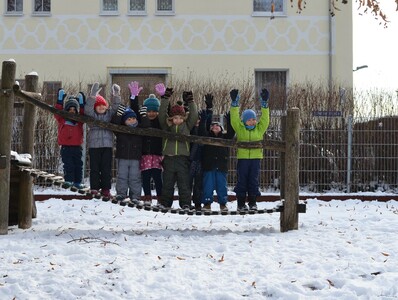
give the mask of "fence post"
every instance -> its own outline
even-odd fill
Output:
[[[280,198],[281,200],[285,198],[285,174],[286,176],[285,169],[285,152],[281,152],[283,151],[279,152],[280,160]],[[286,117],[285,115],[281,117],[281,137],[282,141],[285,141],[286,137]]]
[[[18,227],[24,229],[30,228],[32,224],[32,215],[34,211],[33,187],[32,178],[28,173],[22,172],[19,186],[20,190],[19,194],[18,217]],[[22,153],[27,153],[31,154],[33,162],[34,146],[35,119],[36,109],[34,105],[25,101],[24,104],[24,109],[22,135]],[[25,76],[25,90],[31,92],[38,92],[38,76],[34,74],[29,74]]]
[[[1,80],[0,99],[0,176],[0,235],[4,235],[8,234],[9,208],[10,182],[10,163],[11,145],[14,99],[14,94],[12,88],[15,81],[16,65],[15,61],[8,60],[10,61],[3,61],[2,66]]]
[[[280,227],[282,233],[290,230],[298,229],[298,212],[299,190],[299,144],[300,122],[300,112],[298,108],[293,108],[288,110],[287,115],[286,122],[285,141],[286,145],[285,160],[285,168],[284,207],[280,217]]]
[[[353,119],[352,115],[349,115],[347,119],[347,145],[347,181],[346,179],[347,190],[346,188],[347,193],[350,193],[351,191],[351,176],[352,156],[352,134],[353,136],[352,127],[352,123]]]

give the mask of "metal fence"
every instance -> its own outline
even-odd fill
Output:
[[[315,117],[310,124],[301,124],[300,138],[301,142],[300,151],[300,191],[317,192],[333,191],[343,193],[347,192],[384,191],[398,193],[398,117],[386,117],[374,119],[364,119],[342,118]],[[62,164],[57,143],[57,125],[53,116],[46,112],[40,111],[37,115],[37,124],[35,134],[35,140],[34,167],[53,173],[62,175]],[[279,152],[264,150],[264,158],[261,163],[260,185],[263,192],[275,192],[279,190],[280,172]],[[21,123],[21,113],[15,109],[13,140],[13,150],[19,152]],[[271,120],[266,137],[274,139],[281,139],[280,117],[274,116]],[[236,182],[236,150],[231,148],[228,179],[232,188]],[[85,168],[85,177],[88,179],[89,169]],[[88,168],[88,155],[85,160]],[[114,180],[116,173],[114,169]]]

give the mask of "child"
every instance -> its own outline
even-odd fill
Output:
[[[191,143],[190,154],[190,185],[192,192],[192,201],[195,207],[195,210],[199,211],[202,209],[203,191],[203,178],[202,159],[203,145],[195,143]],[[213,96],[210,94],[205,95],[206,110],[199,111],[199,119],[193,128],[190,133],[191,135],[202,136],[206,136],[210,126],[212,114],[213,101]],[[187,104],[183,106],[187,108]]]
[[[115,132],[116,138],[116,151],[115,156],[117,160],[117,173],[116,190],[117,194],[116,199],[119,201],[134,203],[138,204],[141,197],[141,191],[142,187],[141,180],[141,173],[139,167],[142,154],[142,136],[132,134]],[[140,108],[141,121],[140,125],[137,119],[137,114],[129,108],[125,109],[123,105],[117,112],[116,116],[112,120],[113,123],[120,124],[132,127],[149,127],[149,121],[146,116],[146,107]]]
[[[211,204],[213,201],[213,192],[216,190],[219,206],[221,211],[228,211],[226,204],[228,200],[227,179],[229,156],[229,148],[209,145],[204,145],[203,148],[202,158],[203,178],[203,209],[207,211],[211,210]],[[220,122],[211,122],[209,131],[202,127],[201,130],[205,129],[206,133],[200,135],[205,135],[214,138],[231,139],[234,137],[235,133],[231,125],[229,112],[226,114],[227,128],[226,134]],[[212,111],[207,109],[207,118],[211,120],[212,118]],[[209,99],[208,98],[206,103],[208,103]]]
[[[67,188],[73,187],[76,189],[82,189],[86,187],[82,183],[82,174],[83,168],[82,153],[83,133],[83,123],[70,120],[67,120],[59,115],[55,115],[58,125],[58,143],[61,147],[61,156],[63,164],[65,182],[62,187]],[[81,91],[77,97],[70,96],[65,102],[66,94],[64,89],[58,89],[58,99],[55,108],[76,114],[84,114],[84,107],[85,97]]]
[[[188,142],[183,142],[170,138],[163,138],[163,153],[164,157],[163,164],[164,169],[163,176],[163,184],[161,201],[160,205],[169,208],[172,206],[174,193],[174,186],[177,181],[179,199],[179,204],[182,209],[190,209],[191,195],[189,184],[189,160],[190,148]],[[169,98],[174,91],[170,88],[165,89],[164,84],[156,84],[156,91],[162,96],[161,101],[159,115],[159,121],[162,129],[173,133],[177,133],[189,135],[198,118],[197,108],[193,100],[193,96],[192,92],[183,92],[184,102],[188,103],[190,113],[187,116],[182,105],[175,105],[171,107],[169,116],[167,110],[169,103]]]
[[[153,179],[155,186],[157,198],[159,201],[162,191],[162,162],[163,158],[162,153],[162,138],[156,137],[144,136],[143,141],[142,156],[140,164],[144,194],[144,203],[148,204],[152,203],[151,182],[151,178]],[[142,103],[147,109],[147,117],[150,123],[149,127],[152,128],[161,129],[158,115],[159,113],[160,101],[156,98],[154,94],[150,94],[148,98]]]
[[[256,198],[260,195],[259,188],[260,161],[263,157],[263,149],[259,148],[254,149],[242,148],[237,148],[237,155],[238,160],[237,167],[237,183],[234,190],[237,198],[237,207],[238,211],[249,210],[245,204],[247,195],[249,207],[250,210],[257,210]],[[236,133],[238,143],[239,142],[262,141],[269,124],[269,109],[268,107],[269,93],[267,89],[262,89],[260,94],[261,112],[261,116],[258,123],[256,119],[256,113],[250,109],[243,111],[241,120],[239,117],[239,97],[237,88],[230,91],[231,101],[231,124]]]
[[[110,191],[111,187],[111,181],[112,177],[111,173],[112,169],[113,145],[113,135],[112,131],[94,125],[90,125],[90,129],[88,135],[88,143],[90,162],[90,186],[92,194],[98,194],[100,190],[102,196],[107,198],[111,197]],[[107,101],[98,93],[101,89],[98,82],[93,84],[93,85],[85,107],[85,114],[101,121],[110,122],[113,116],[116,112],[121,101],[120,92],[120,87],[116,84],[112,84],[112,90],[111,105],[109,109]]]

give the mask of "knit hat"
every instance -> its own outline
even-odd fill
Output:
[[[71,96],[66,100],[64,110],[66,111],[70,111],[68,110],[72,107],[74,107],[77,114],[79,111],[79,103],[76,99],[75,97]]]
[[[129,108],[128,107],[122,116],[122,119],[121,120],[122,124],[126,124],[125,123],[128,118],[137,118],[137,116],[135,112]]]
[[[214,125],[218,125],[221,129],[221,133],[222,131],[223,133],[224,129],[221,123],[216,121],[212,121],[214,122],[211,122],[210,128]]]
[[[251,109],[245,109],[247,110],[243,111],[242,116],[242,120],[245,125],[247,121],[248,120],[253,118],[256,119],[256,115],[255,111],[254,111]]]
[[[179,116],[185,117],[186,115],[186,113],[184,108],[181,104],[177,104],[173,106],[172,106],[170,110],[169,116],[172,117],[176,116],[177,115],[181,115]]]
[[[101,95],[97,95],[96,98],[96,100],[94,106],[94,110],[97,106],[101,105],[105,105],[104,106],[108,107],[108,103],[107,102]]]
[[[159,111],[160,101],[156,98],[154,94],[150,94],[148,98],[145,101],[144,99],[143,105],[147,107],[147,111],[154,111],[158,112]]]

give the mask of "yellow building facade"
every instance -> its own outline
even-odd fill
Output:
[[[286,86],[290,83],[311,80],[337,83],[350,88],[353,82],[352,1],[341,7],[334,17],[330,16],[330,0],[308,0],[305,9],[299,12],[295,0],[200,0],[68,0],[62,1],[40,0],[6,0],[0,9],[0,57],[2,61],[12,58],[17,61],[17,77],[23,78],[25,74],[34,71],[38,73],[41,82],[48,85],[48,94],[60,84],[67,82],[85,86],[95,81],[108,86],[113,82],[127,82],[131,79],[172,82],[176,78],[193,72],[199,76],[208,77],[226,74],[239,77],[251,76],[256,85],[266,85],[273,81]]]

